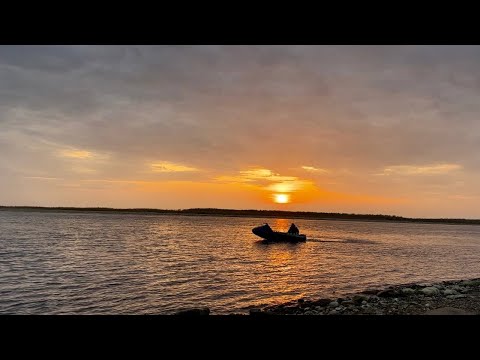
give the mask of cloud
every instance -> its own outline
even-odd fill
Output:
[[[400,175],[437,175],[446,174],[462,169],[462,166],[457,164],[433,164],[431,165],[416,166],[412,165],[404,165],[392,166],[384,168],[382,175],[389,175],[393,174]]]
[[[270,192],[287,193],[300,191],[311,187],[315,187],[315,184],[311,181],[307,180],[303,180],[295,176],[284,176],[271,170],[264,168],[251,168],[253,169],[243,170],[238,172],[238,175],[227,175],[215,177],[215,180],[221,182],[227,182],[249,184]]]
[[[478,163],[475,152],[476,115],[480,109],[474,85],[480,51],[474,47],[434,47],[278,46],[78,46],[34,47],[24,46],[0,48],[0,112],[15,109],[28,110],[19,125],[17,113],[0,117],[19,132],[34,131],[40,136],[77,147],[115,153],[120,159],[129,156],[142,160],[162,143],[162,156],[173,161],[187,158],[200,167],[205,166],[240,168],[249,159],[283,170],[298,165],[298,160],[322,158],[325,168],[346,167],[378,167],[386,163],[431,162],[434,152],[450,162],[462,157],[467,162]],[[450,127],[451,114],[465,126]],[[280,146],[293,140],[299,147]],[[42,127],[34,124],[42,113]]]
[[[150,167],[153,172],[167,173],[182,172],[196,172],[200,171],[199,169],[180,164],[170,162],[166,161],[159,161],[161,162],[157,162],[150,164]]]
[[[448,198],[456,200],[478,200],[480,197],[480,196],[474,195],[448,195]]]
[[[51,177],[34,176],[24,176],[24,178],[29,179],[44,180],[48,181],[55,180],[62,180],[61,178]]]
[[[157,179],[162,174],[175,174],[176,180],[199,182],[216,176],[217,182],[249,184],[265,190],[269,185],[291,190],[306,177],[322,177],[321,187],[333,182],[337,191],[375,194],[380,192],[413,193],[415,189],[432,187],[435,182],[454,180],[448,174],[461,174],[466,185],[459,195],[474,191],[480,174],[479,139],[480,46],[101,46],[0,46],[0,174],[4,181],[0,199],[26,199],[26,193],[15,183],[25,175],[65,178]],[[38,197],[51,182],[38,180]],[[134,207],[137,199],[133,196],[124,202]],[[53,188],[44,198],[57,196]],[[370,176],[375,170],[384,176]],[[156,159],[169,159],[165,165]],[[68,192],[61,200],[71,199]],[[249,164],[263,164],[250,169]]]
[[[57,150],[57,155],[63,158],[76,162],[77,164],[81,163],[98,164],[104,164],[110,160],[111,160],[111,154],[105,153],[101,153],[96,151],[81,149],[72,148],[63,149]],[[44,147],[55,148],[61,147],[63,145],[53,143],[48,141],[42,140],[43,145]]]
[[[283,176],[268,169],[262,168],[251,168],[253,169],[243,170],[238,172],[238,175],[224,175],[216,177],[215,180],[223,182],[269,182],[294,181],[299,178],[292,176]]]
[[[313,182],[306,180],[302,180],[295,178],[295,179],[288,181],[283,181],[268,185],[266,188],[267,189],[274,192],[285,193],[295,192],[306,188],[309,186],[314,184]]]
[[[288,176],[282,176],[268,169],[256,168],[257,169],[252,169],[240,171],[240,177],[246,181],[262,180],[275,181],[292,181],[297,179],[296,177]]]
[[[69,158],[80,159],[91,159],[93,156],[92,152],[84,150],[72,150],[66,149],[68,150],[62,150],[60,153],[61,156]]]
[[[71,168],[71,170],[77,173],[82,174],[90,174],[97,173],[98,171],[98,170],[91,168],[87,167],[75,166]]]
[[[318,168],[316,168],[312,166],[302,166],[301,168],[309,172],[318,173],[327,173],[328,171],[324,169]]]

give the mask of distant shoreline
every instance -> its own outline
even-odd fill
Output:
[[[389,215],[365,214],[332,213],[312,212],[283,211],[271,210],[244,210],[222,209],[202,208],[175,210],[139,208],[123,209],[96,207],[47,207],[25,206],[0,206],[0,211],[33,211],[48,212],[52,211],[73,212],[86,212],[109,213],[156,215],[168,215],[234,217],[269,218],[283,218],[313,220],[329,220],[352,221],[409,223],[431,223],[446,224],[469,225],[480,225],[480,219],[417,218],[411,218]]]

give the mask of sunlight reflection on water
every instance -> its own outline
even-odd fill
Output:
[[[296,244],[263,244],[250,230],[255,226],[267,222],[276,230],[286,231],[292,221],[288,219],[268,219],[229,217],[142,215],[87,213],[0,211],[0,314],[150,314],[172,313],[179,308],[209,306],[213,313],[243,312],[251,306],[289,301],[302,297],[331,297],[375,286],[410,282],[456,279],[480,276],[480,226],[308,220],[293,220],[302,233],[308,234],[309,242]]]

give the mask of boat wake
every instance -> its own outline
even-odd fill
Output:
[[[363,244],[375,244],[376,242],[371,240],[363,239],[342,238],[323,239],[319,239],[311,238],[313,239],[308,239],[309,242],[327,242],[332,243],[330,242],[337,243],[344,243]]]
[[[345,241],[337,240],[329,240],[313,239],[308,239],[308,242],[329,242],[338,243],[343,242]]]

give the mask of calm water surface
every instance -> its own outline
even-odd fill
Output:
[[[54,212],[0,211],[0,314],[167,314],[186,307],[208,306],[213,313],[247,312],[250,307],[288,301],[302,297],[309,298],[338,296],[370,287],[419,281],[429,281],[480,277],[480,226],[466,225],[417,224],[341,221],[293,220],[311,240],[300,244],[262,244],[251,232],[252,227],[267,222],[276,230],[286,231],[291,221],[287,219],[272,219],[196,216],[181,216]]]

